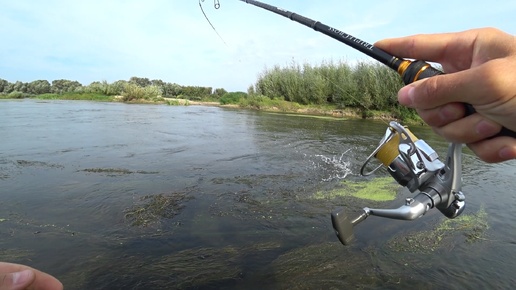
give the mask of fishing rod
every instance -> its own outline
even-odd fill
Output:
[[[273,6],[262,2],[251,0],[239,0],[241,1],[256,6],[285,17],[304,25],[335,39],[371,57],[393,69],[398,71],[406,83],[410,83],[416,80],[443,73],[421,61],[413,62],[396,57],[380,49],[369,43],[337,29],[326,25],[322,23],[284,9]]]
[[[262,2],[251,0],[238,0],[256,6],[285,17],[311,28],[319,32],[337,40],[371,57],[394,70],[402,77],[403,82],[407,85],[418,80],[438,75],[444,74],[443,72],[435,68],[428,63],[422,60],[409,60],[394,56],[375,46],[369,43],[342,31],[293,12],[280,8]],[[516,138],[516,133],[504,127],[496,136],[508,136]],[[465,104],[466,111],[466,115],[470,115],[476,112],[474,108],[469,104]]]
[[[450,142],[445,162],[441,161],[436,151],[423,140],[418,138],[406,127],[392,120],[389,125],[377,148],[368,156],[359,173],[364,176],[370,175],[383,166],[397,182],[413,193],[419,191],[414,197],[406,198],[405,203],[398,208],[392,209],[376,209],[365,207],[355,218],[350,218],[341,207],[331,213],[332,225],[339,240],[345,245],[350,244],[354,237],[353,228],[371,215],[386,218],[405,220],[414,220],[421,217],[430,209],[436,208],[444,215],[449,218],[455,218],[463,212],[465,207],[465,196],[462,192],[462,144]],[[367,42],[339,30],[298,14],[262,2],[251,0],[239,0],[267,10],[295,21],[333,38],[371,57],[397,71],[406,85],[421,79],[443,74],[443,72],[433,67],[428,63],[422,60],[408,60],[394,56],[382,50]],[[504,127],[496,136],[508,136],[516,138],[516,133]],[[381,164],[369,172],[366,168],[373,158],[377,159]],[[474,107],[466,103],[466,116],[475,113]]]

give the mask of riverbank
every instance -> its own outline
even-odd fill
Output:
[[[243,98],[237,102],[231,103],[223,103],[219,100],[193,100],[181,98],[169,98],[159,97],[143,99],[135,99],[125,102],[123,96],[108,96],[99,94],[71,93],[66,94],[43,94],[29,97],[32,98],[46,100],[84,100],[104,102],[119,102],[129,104],[149,104],[179,106],[206,106],[253,110],[269,112],[292,114],[299,114],[313,116],[320,116],[334,118],[365,119],[384,120],[396,120],[408,124],[423,124],[422,120],[416,115],[401,118],[387,111],[366,110],[359,108],[350,107],[342,108],[330,104],[318,105],[304,105],[294,102],[289,102],[284,100],[255,97]],[[4,96],[4,99],[11,99]]]
[[[272,100],[272,103],[268,102],[258,103],[239,102],[238,104],[221,104],[220,102],[208,101],[195,101],[183,99],[171,98],[163,98],[165,104],[172,105],[188,105],[213,106],[240,109],[256,110],[260,111],[291,114],[296,114],[337,118],[363,119],[386,120],[399,120],[401,119],[386,111],[367,110],[364,114],[364,110],[360,110],[359,108],[338,108],[333,105],[301,105],[297,103],[280,100]],[[422,120],[418,118],[412,119],[404,119],[403,122],[411,124],[423,124]]]

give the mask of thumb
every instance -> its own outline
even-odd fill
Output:
[[[26,288],[34,281],[35,277],[35,273],[31,270],[28,269],[17,272],[2,274],[0,274],[0,290],[22,290]]]

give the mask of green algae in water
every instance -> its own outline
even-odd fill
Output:
[[[108,255],[93,255],[88,259],[82,261],[82,265],[75,270],[70,271],[66,276],[61,278],[65,285],[72,285],[74,289],[219,289],[223,285],[230,285],[242,280],[246,267],[246,257],[250,254],[260,255],[272,251],[276,251],[281,245],[275,242],[257,243],[246,246],[235,246],[229,245],[221,248],[205,247],[197,247],[174,252],[168,255],[157,257],[137,256],[128,254],[112,253]]]
[[[343,188],[334,189],[326,192],[317,192],[314,196],[315,199],[333,199],[339,197],[351,196],[356,198],[377,201],[391,201],[395,199],[400,186],[396,184],[390,176],[388,177],[375,178],[375,179],[357,182],[351,181],[342,181]]]
[[[53,164],[45,162],[37,161],[20,160],[16,160],[16,164],[19,166],[24,167],[39,167],[58,168],[64,168],[64,166],[57,164]]]
[[[160,172],[150,171],[142,171],[144,170],[133,171],[123,168],[87,168],[80,171],[91,173],[98,173],[112,175],[133,174],[156,174]]]
[[[148,195],[141,198],[142,204],[136,204],[133,208],[125,210],[125,218],[130,221],[132,226],[146,227],[152,224],[158,223],[163,219],[169,219],[179,214],[185,206],[184,203],[193,198],[184,193],[172,193],[170,194],[164,194]]]
[[[0,257],[2,261],[11,262],[17,262],[30,261],[32,256],[34,256],[34,252],[28,250],[20,249],[2,249],[4,248],[0,249]]]
[[[487,220],[487,213],[482,206],[476,213],[470,214],[464,214],[454,219],[446,219],[441,223],[435,226],[433,230],[424,231],[396,237],[388,242],[388,246],[393,250],[398,251],[421,252],[432,252],[450,245],[458,238],[462,237],[465,242],[470,243],[485,239],[486,232],[489,227]]]
[[[358,251],[352,247],[345,247],[336,242],[310,245],[294,249],[281,255],[271,263],[272,277],[276,284],[274,289],[428,289],[427,283],[417,277],[408,277],[403,268],[399,267],[396,259],[382,257],[378,258],[386,262],[381,265],[373,263],[370,254],[363,250]]]

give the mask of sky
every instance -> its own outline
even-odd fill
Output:
[[[214,0],[205,0],[202,4],[208,17],[220,36],[213,30],[201,11],[198,0],[98,0],[80,1],[58,0],[35,1],[31,0],[0,0],[0,79],[27,82],[41,79],[50,81],[58,79],[76,80],[85,85],[95,81],[108,81],[127,80],[133,76],[157,79],[185,86],[206,86],[234,91],[246,91],[265,71],[277,65],[287,66],[293,63],[317,65],[326,62],[345,61],[351,63],[372,59],[339,42],[307,27],[261,8],[235,0],[220,0],[220,9],[214,9]],[[511,34],[516,34],[516,0],[483,1],[443,0],[424,1],[384,0],[380,1],[336,0],[303,1],[267,0],[265,3],[291,11],[338,29],[370,43],[381,39],[423,33],[453,32],[488,26],[499,28]]]

